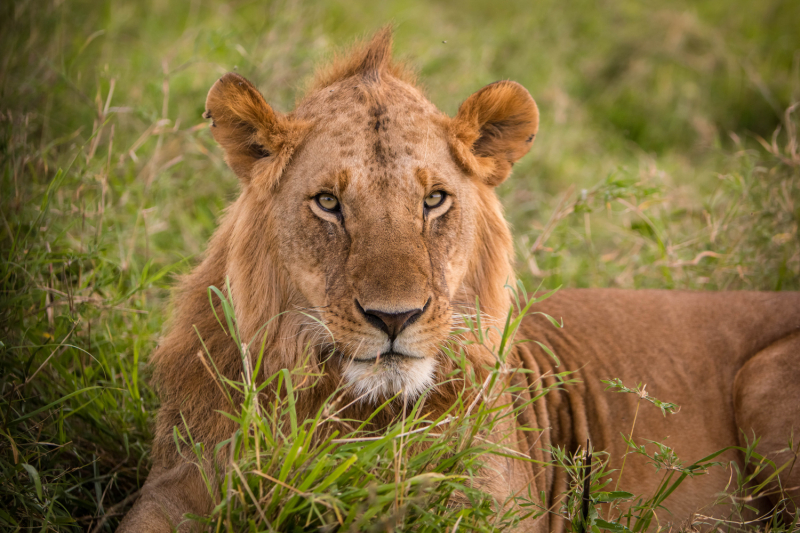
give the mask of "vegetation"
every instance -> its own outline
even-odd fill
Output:
[[[517,79],[531,91],[542,110],[541,132],[532,151],[499,190],[518,239],[518,274],[528,287],[591,286],[782,290],[800,288],[800,151],[797,134],[800,112],[800,2],[768,1],[576,2],[457,2],[208,2],[11,0],[0,4],[0,165],[0,291],[0,525],[11,530],[112,530],[128,507],[147,474],[150,429],[157,402],[145,365],[166,319],[170,281],[196,263],[221,211],[238,188],[201,118],[206,91],[220,74],[235,69],[255,82],[277,109],[289,110],[304,78],[338,46],[393,20],[397,23],[395,52],[413,60],[433,102],[452,115],[460,101],[483,85],[501,78]],[[491,503],[467,482],[484,453],[500,453],[474,437],[487,412],[458,404],[449,416],[464,418],[461,430],[422,420],[414,410],[374,442],[326,441],[315,449],[293,447],[316,431],[327,415],[285,427],[278,423],[291,413],[287,376],[278,376],[285,397],[260,418],[250,394],[243,407],[235,450],[238,471],[229,472],[214,523],[235,529],[289,529],[324,523],[379,530],[441,527],[490,530],[520,519],[519,515],[494,516]],[[636,496],[602,488],[602,454],[556,454],[557,461],[574,474],[574,490],[559,511],[577,519],[578,509],[611,499],[630,502]],[[589,515],[595,528],[642,530],[674,482],[713,465],[678,466],[669,449],[641,446],[632,438],[631,449],[667,466],[664,490],[649,500],[640,498],[638,516]],[[466,494],[473,504],[466,514],[443,505],[454,491]],[[584,489],[587,458],[594,462],[588,494]],[[662,416],[653,406],[642,404],[642,416]],[[267,504],[244,515],[241,510],[264,498]],[[739,471],[736,487],[745,487],[748,474]],[[751,452],[756,467],[772,467]],[[541,512],[529,497],[528,513]],[[283,508],[298,511],[289,522]]]

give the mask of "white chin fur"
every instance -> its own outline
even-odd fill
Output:
[[[433,385],[436,363],[434,358],[427,357],[419,359],[404,359],[400,360],[393,358],[379,363],[351,361],[347,363],[344,372],[344,376],[348,383],[352,385],[355,396],[371,403],[378,403],[403,391],[405,397],[412,400],[416,399],[423,391]]]

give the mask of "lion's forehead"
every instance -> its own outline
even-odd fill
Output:
[[[347,173],[346,182],[349,195],[380,194],[384,197],[414,197],[430,184],[420,177],[421,171],[428,176],[446,174],[453,164],[448,147],[442,114],[414,88],[398,82],[369,86],[359,85],[357,81],[344,80],[328,88],[323,89],[298,108],[299,116],[313,123],[303,154],[309,154],[307,162],[301,153],[295,162],[319,181],[342,182],[341,173]]]
[[[397,151],[413,150],[425,144],[426,134],[442,134],[442,115],[433,104],[423,97],[417,89],[395,80],[372,85],[359,84],[358,80],[344,80],[322,90],[298,107],[297,111],[298,117],[312,122],[316,133],[334,140],[336,144],[355,148],[359,145],[369,146],[378,141],[391,141]]]

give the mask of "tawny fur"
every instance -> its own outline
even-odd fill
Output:
[[[140,499],[121,525],[120,531],[166,531],[182,522],[183,513],[208,514],[212,504],[195,467],[185,462],[175,445],[172,428],[190,428],[193,438],[210,450],[234,431],[233,423],[219,411],[235,413],[240,397],[228,402],[214,378],[207,352],[222,375],[239,381],[242,371],[239,348],[220,327],[208,302],[207,287],[229,284],[242,339],[265,341],[266,355],[257,380],[299,366],[323,376],[315,387],[299,394],[298,412],[309,417],[327,396],[367,367],[347,370],[356,358],[372,357],[390,345],[424,359],[425,365],[400,358],[396,372],[417,372],[409,383],[439,382],[452,367],[439,348],[452,332],[454,315],[472,312],[476,296],[487,316],[503,317],[511,302],[505,285],[513,282],[511,235],[493,188],[507,178],[513,164],[529,150],[539,127],[537,106],[524,87],[507,80],[488,85],[466,100],[453,119],[439,112],[416,87],[410,69],[391,60],[391,32],[387,29],[319,73],[292,113],[277,114],[249,82],[237,74],[227,74],[211,87],[206,106],[212,132],[242,183],[242,194],[227,210],[201,264],[178,284],[167,334],[151,358],[161,401],[153,446],[153,468]],[[561,291],[538,308],[566,321],[563,331],[535,319],[526,320],[520,336],[544,341],[560,355],[565,366],[555,370],[548,355],[523,343],[511,357],[511,366],[528,370],[509,379],[529,387],[552,380],[553,371],[572,370],[583,383],[546,397],[522,414],[517,427],[507,427],[505,444],[546,463],[550,444],[575,449],[590,438],[595,448],[609,451],[617,467],[626,447],[617,434],[629,428],[637,400],[629,395],[603,393],[599,378],[619,377],[631,384],[642,380],[652,394],[682,405],[682,413],[669,418],[642,412],[636,427],[636,439],[666,440],[687,460],[695,460],[722,447],[739,443],[739,429],[763,434],[766,453],[781,450],[792,428],[800,429],[800,374],[797,363],[800,348],[800,297],[796,294],[748,293],[697,294],[671,291]],[[553,506],[567,486],[562,470],[495,458],[487,466],[485,486],[500,502],[530,486],[534,495],[544,491]],[[705,506],[727,484],[725,471],[688,482],[671,499],[676,522]],[[391,313],[424,308],[421,318],[393,342],[365,319],[355,302],[364,309]],[[651,492],[658,478],[645,463],[631,457],[625,468],[623,488],[638,493]],[[460,388],[452,382],[432,389],[425,404],[436,413],[452,404]],[[466,351],[479,380],[493,356],[473,346]],[[564,524],[554,517],[521,523],[520,531],[561,530]],[[448,204],[424,213],[422,201],[432,190],[446,190]],[[337,196],[342,213],[323,211],[313,198],[320,192]],[[363,419],[374,411],[371,401],[355,402],[343,416]],[[786,486],[800,485],[797,468],[782,475]],[[373,395],[376,401],[404,383],[400,380]],[[332,340],[307,315],[315,316],[335,334]],[[789,406],[783,411],[759,415],[776,402]],[[388,411],[374,421],[376,429],[390,422]],[[544,428],[542,434],[520,431],[523,426]],[[727,459],[742,461],[740,454],[728,451]],[[357,382],[349,394],[364,393]]]

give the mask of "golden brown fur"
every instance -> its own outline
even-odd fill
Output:
[[[221,393],[207,367],[198,332],[222,375],[238,380],[242,369],[238,348],[219,326],[208,302],[207,287],[223,287],[228,276],[242,340],[266,338],[266,357],[257,380],[301,364],[308,345],[314,347],[307,364],[324,378],[297,401],[301,413],[311,414],[338,385],[350,382],[353,397],[362,392],[368,400],[355,402],[347,416],[362,419],[373,412],[371,401],[402,391],[414,397],[451,369],[438,347],[451,333],[458,313],[470,313],[477,296],[484,314],[503,316],[511,303],[504,285],[513,280],[511,236],[493,188],[507,178],[513,164],[529,150],[538,127],[538,109],[525,88],[507,80],[486,86],[465,101],[453,119],[441,114],[416,88],[408,69],[390,60],[391,32],[382,30],[369,42],[319,73],[292,113],[275,113],[247,80],[233,73],[222,77],[210,90],[206,106],[212,132],[242,183],[242,193],[227,211],[202,263],[179,283],[170,328],[152,358],[161,401],[153,447],[154,466],[139,501],[122,524],[120,531],[166,531],[186,513],[206,514],[212,505],[195,469],[179,456],[172,435],[186,421],[194,439],[210,450],[234,431],[231,421],[217,411],[236,411]],[[562,291],[541,308],[567,322],[562,331],[528,319],[521,334],[549,343],[584,383],[548,397],[523,414],[519,425],[546,428],[541,441],[513,427],[504,443],[547,462],[546,444],[574,447],[588,439],[619,461],[625,448],[617,433],[629,427],[636,401],[628,395],[602,393],[599,378],[619,377],[628,383],[644,381],[652,393],[683,405],[682,414],[667,419],[643,413],[636,432],[638,438],[666,439],[689,461],[738,441],[738,427],[765,435],[766,452],[781,449],[791,426],[800,426],[797,354],[800,349],[800,299],[796,294]],[[561,472],[516,461],[493,460],[485,486],[501,500],[528,486],[547,493],[552,504],[566,486]],[[677,518],[684,518],[724,486],[724,476],[714,475],[688,484],[675,497]],[[511,363],[532,372],[510,378],[534,387],[553,367],[547,355],[521,344]],[[632,459],[626,466],[624,487],[645,492],[654,486],[650,468]],[[444,410],[456,395],[454,384],[432,388],[426,406]],[[470,346],[467,356],[480,377],[492,355]],[[525,532],[558,529],[563,524],[547,518],[520,526]],[[787,412],[766,419],[758,413],[777,398],[788,404]],[[329,337],[298,310],[317,316],[334,333],[336,352]],[[339,199],[340,211],[328,211],[317,201],[321,192]],[[421,202],[434,191],[445,191],[443,203],[428,210]],[[800,485],[796,470],[784,480]],[[376,354],[395,354],[375,363]],[[374,424],[387,424],[387,414]]]

